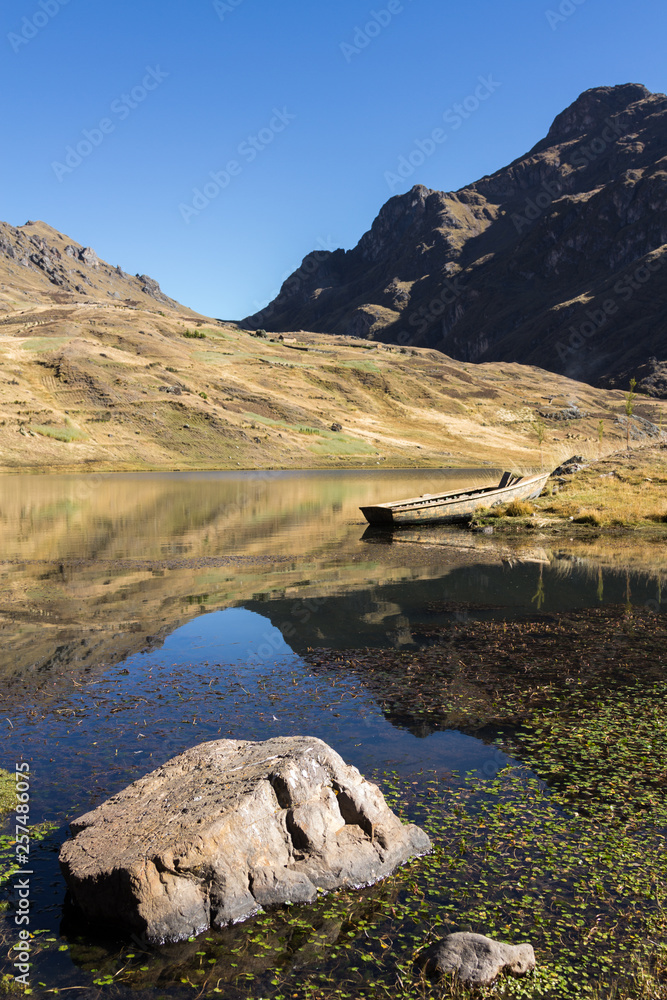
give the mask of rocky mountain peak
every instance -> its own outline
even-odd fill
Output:
[[[5,279],[8,287],[20,287],[28,295],[40,301],[48,301],[57,293],[58,302],[87,300],[120,301],[135,305],[145,301],[145,295],[169,308],[182,308],[162,292],[157,282],[145,275],[130,276],[121,269],[112,267],[98,256],[93,248],[77,243],[44,222],[31,220],[18,228],[0,221],[0,286]]]
[[[612,116],[626,110],[632,104],[651,96],[651,92],[644,85],[630,83],[621,85],[592,88],[584,92],[569,106],[555,118],[546,137],[546,142],[553,145],[568,141],[597,128],[602,128],[606,120]]]
[[[665,392],[667,309],[667,168],[667,96],[652,93],[639,83],[588,89],[556,117],[546,137],[508,165],[454,193],[417,186],[388,200],[354,249],[335,252],[304,280],[294,274],[261,316],[246,317],[245,324],[277,332],[304,329],[434,348],[463,361],[513,361],[532,364],[598,385],[627,385],[630,377],[643,378],[639,388],[659,396]],[[651,371],[642,367],[653,356]]]
[[[435,194],[441,194],[421,185],[415,185],[411,190],[404,194],[394,196],[382,207],[371,228],[361,239],[359,249],[365,259],[372,261],[385,251],[389,244],[405,236],[408,230],[423,219],[429,197]]]

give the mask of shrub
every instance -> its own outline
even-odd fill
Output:
[[[515,517],[529,516],[534,512],[534,508],[532,504],[524,500],[516,499],[509,502],[506,506],[504,512],[506,516]]]
[[[573,517],[573,522],[580,524],[587,524],[596,526],[600,526],[602,522],[599,513],[594,510],[582,510],[580,513]]]
[[[86,440],[86,435],[72,426],[58,427],[50,425],[30,425],[28,429],[39,435],[68,443],[79,440]]]

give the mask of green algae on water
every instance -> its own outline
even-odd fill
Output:
[[[0,768],[0,817],[4,817],[15,810],[17,800],[16,795],[16,780],[14,775]]]

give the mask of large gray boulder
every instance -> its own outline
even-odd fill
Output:
[[[495,941],[482,935],[466,932],[459,932],[448,935],[428,948],[420,957],[420,963],[428,974],[455,973],[462,982],[477,985],[487,985],[493,982],[503,970],[507,969],[515,975],[523,975],[535,968],[535,957],[533,947],[527,943],[512,945]]]
[[[179,755],[71,824],[72,837],[60,851],[60,865],[74,900],[90,921],[119,925],[154,942],[178,941],[206,930],[243,920],[266,906],[315,900],[318,891],[369,884],[383,877],[411,857],[428,852],[431,841],[419,827],[402,824],[387,805],[380,791],[320,739],[299,736],[258,742],[222,740],[201,744]]]

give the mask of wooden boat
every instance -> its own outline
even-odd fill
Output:
[[[497,485],[454,491],[432,495],[428,494],[409,499],[362,507],[360,509],[369,523],[374,525],[395,526],[435,523],[444,523],[468,520],[479,507],[491,507],[514,500],[527,500],[538,497],[551,473],[543,473],[530,477],[517,476],[505,471]]]

